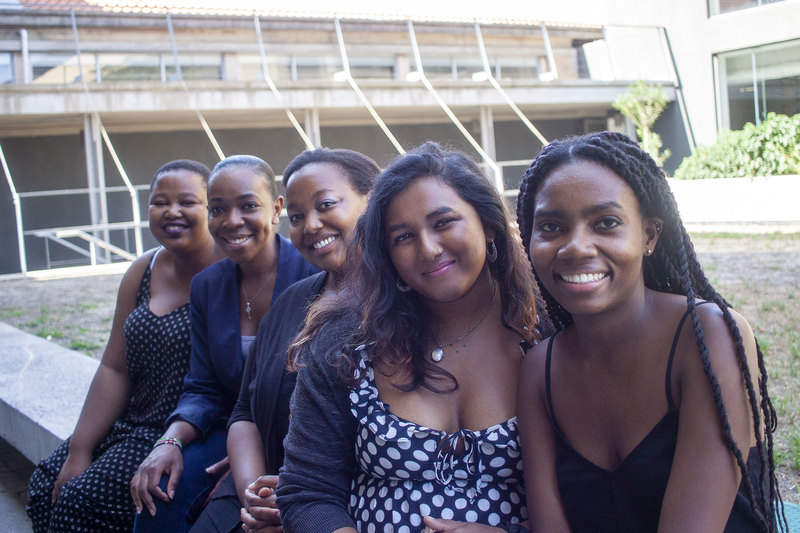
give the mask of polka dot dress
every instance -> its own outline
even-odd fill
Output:
[[[133,530],[134,510],[130,494],[129,483],[140,463],[147,457],[155,441],[162,432],[164,423],[176,406],[183,387],[183,379],[188,370],[190,353],[190,316],[188,303],[162,316],[155,315],[150,309],[150,277],[155,255],[143,276],[137,296],[136,307],[126,320],[124,326],[127,349],[126,358],[127,371],[133,387],[131,400],[123,416],[115,422],[110,432],[93,451],[93,462],[90,468],[64,485],[55,506],[50,502],[53,486],[68,453],[69,439],[60,445],[52,455],[40,462],[29,483],[27,510],[35,532],[119,532]]]
[[[502,523],[518,523],[527,519],[522,462],[519,445],[516,418],[479,431],[463,429],[453,434],[424,427],[398,418],[380,401],[374,381],[374,373],[362,350],[361,363],[364,379],[350,394],[351,410],[359,422],[356,449],[359,470],[351,488],[349,510],[360,532],[415,533],[424,531],[423,515],[496,526]]]

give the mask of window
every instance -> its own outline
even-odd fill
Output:
[[[0,84],[6,84],[14,82],[13,62],[13,57],[11,53],[0,53]]]
[[[51,84],[70,84],[80,81],[80,72],[77,55],[61,53],[31,53],[30,58],[34,83]],[[94,80],[94,63],[93,56],[89,54],[81,56],[84,77],[88,80]]]
[[[788,43],[776,44],[718,55],[721,101],[720,117],[721,126],[732,129],[741,129],[747,121],[758,124],[766,118],[767,113],[772,112],[790,115],[800,113],[800,39]]]
[[[100,73],[98,81],[105,82],[130,81],[161,81],[161,59],[159,54],[135,54],[113,53],[97,54],[97,67]]]
[[[778,2],[783,0],[709,0],[709,12],[712,16],[749,8],[756,7],[772,3]]]

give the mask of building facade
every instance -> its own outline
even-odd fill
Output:
[[[430,139],[450,144],[474,155],[511,199],[522,172],[546,140],[605,128],[632,132],[610,104],[639,78],[661,85],[671,103],[655,127],[674,154],[664,167],[672,171],[697,142],[711,142],[719,128],[780,108],[790,112],[797,105],[798,77],[784,75],[799,65],[789,29],[760,33],[781,37],[780,41],[761,41],[750,36],[734,48],[726,29],[771,9],[785,17],[797,11],[799,0],[726,12],[732,2],[679,1],[685,9],[665,9],[660,2],[575,2],[571,13],[553,13],[553,18],[425,16],[279,12],[242,7],[232,0],[229,8],[199,7],[203,2],[83,2],[0,3],[0,148],[7,188],[0,187],[2,218],[0,273],[126,259],[152,244],[140,221],[146,217],[147,188],[155,168],[174,158],[195,158],[211,166],[226,154],[251,153],[266,159],[279,173],[297,153],[312,146],[345,147],[361,151],[383,165],[399,153]],[[672,27],[679,10],[694,22]],[[757,80],[748,86],[747,59]],[[789,60],[774,61],[774,49]]]

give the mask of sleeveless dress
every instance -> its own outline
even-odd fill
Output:
[[[129,483],[139,465],[150,452],[155,441],[161,433],[166,419],[176,406],[183,387],[183,378],[188,370],[190,351],[190,323],[188,303],[162,316],[155,315],[149,307],[151,271],[159,249],[144,272],[137,295],[136,307],[124,323],[127,372],[132,385],[132,396],[124,413],[113,425],[110,432],[94,449],[90,468],[65,484],[54,506],[50,501],[52,489],[68,454],[70,438],[62,443],[48,458],[41,461],[31,477],[26,510],[33,524],[34,531],[69,531],[94,532],[131,531],[134,520],[134,510],[130,494]]]
[[[679,411],[674,402],[671,387],[671,369],[681,330],[689,314],[687,310],[679,322],[668,358],[665,379],[665,391],[668,409],[664,416],[617,467],[612,471],[599,467],[576,451],[559,428],[553,408],[550,383],[550,367],[554,334],[548,342],[545,373],[546,395],[550,419],[556,438],[556,471],[558,488],[571,529],[576,532],[618,533],[635,532],[657,532],[661,508],[671,469],[678,436]],[[760,527],[746,496],[746,490],[742,481],[724,533],[759,531]],[[756,494],[760,494],[759,479],[761,464],[756,448],[750,448],[747,461],[750,477]]]
[[[359,532],[423,532],[422,516],[427,516],[492,525],[518,523],[527,519],[522,462],[516,417],[479,431],[464,429],[452,434],[422,426],[398,417],[379,398],[372,367],[365,353],[367,349],[361,349],[361,366],[364,378],[350,393],[351,411],[358,421],[356,441],[356,457],[359,468],[351,488],[349,510]]]

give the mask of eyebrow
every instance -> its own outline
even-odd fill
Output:
[[[425,220],[430,220],[448,212],[453,212],[453,209],[447,206],[443,206],[434,210],[425,216]],[[389,233],[402,229],[408,226],[408,223],[402,222],[388,227],[386,231]]]
[[[615,201],[610,201],[605,203],[589,206],[581,211],[581,216],[590,216],[606,210],[615,208],[618,209],[623,209],[622,205]],[[534,217],[552,217],[563,216],[563,211],[557,210],[534,210]]]
[[[320,189],[320,190],[313,194],[312,198],[315,200],[321,195],[334,192],[333,189]],[[293,202],[287,201],[286,206],[287,209],[297,204],[299,202]]]
[[[257,194],[253,193],[246,193],[241,195],[237,196],[235,200],[238,201],[251,198],[256,198],[260,199]],[[209,198],[209,202],[217,201],[218,202],[224,201],[223,198],[219,197],[211,197],[213,198]]]

